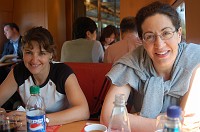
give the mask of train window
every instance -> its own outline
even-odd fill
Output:
[[[101,33],[101,30],[108,25],[113,25],[119,28],[120,20],[120,0],[84,0],[84,3],[86,7],[86,16],[91,18],[92,19],[97,23],[98,29],[98,37]]]
[[[179,14],[181,19],[182,33],[182,39],[185,40],[186,40],[186,27],[185,23],[186,25],[185,20],[185,2],[181,2],[177,7],[176,9]]]

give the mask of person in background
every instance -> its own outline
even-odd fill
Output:
[[[109,25],[104,28],[103,29],[100,37],[100,41],[102,45],[104,51],[110,46],[108,45],[114,44],[112,43],[116,42],[116,40],[118,36],[118,31],[116,27],[111,25]]]
[[[50,32],[46,29],[42,27],[34,27],[27,31],[22,40],[23,62],[16,65],[10,72],[5,80],[0,86],[0,106],[16,91],[18,91],[25,105],[30,95],[30,86],[37,85],[40,87],[40,94],[44,100],[46,108],[46,117],[49,119],[48,126],[64,124],[80,120],[84,120],[89,118],[89,109],[87,101],[84,94],[81,89],[78,82],[76,77],[71,68],[63,63],[53,63],[52,60],[55,55],[55,46],[53,38]],[[18,111],[13,111],[8,114],[19,115],[22,122],[24,126],[26,123],[26,113]]]
[[[112,111],[115,94],[125,94],[127,100],[131,91],[133,90],[138,93],[138,97],[134,96],[133,97],[135,111],[130,110],[128,116],[130,120],[131,131],[144,132],[151,132],[155,131],[156,125],[156,117],[161,113],[165,113],[169,105],[180,105],[183,98],[188,91],[190,84],[190,80],[196,68],[199,68],[200,60],[200,46],[197,44],[181,42],[182,29],[180,25],[180,19],[178,14],[174,8],[167,4],[157,1],[140,9],[136,15],[136,23],[139,36],[143,43],[143,46],[140,46],[132,52],[124,56],[117,61],[107,75],[112,83],[104,101],[101,113],[100,122],[108,127],[109,119]],[[190,115],[190,117],[184,114],[183,121],[189,117],[191,122],[194,129],[199,127],[199,117],[197,123],[196,121],[195,113],[193,113],[195,116]],[[187,123],[185,125],[189,127]]]
[[[128,17],[123,18],[120,24],[120,30],[121,38],[122,40],[115,43],[109,46],[105,51],[104,58],[104,62],[107,63],[113,63],[119,59],[120,58],[127,53],[132,51],[141,44],[141,40],[139,39],[136,26],[135,19],[135,18],[130,16]]]
[[[20,60],[22,58],[21,43],[21,37],[22,37],[19,32],[19,27],[14,23],[6,23],[6,25],[5,23],[3,27],[4,29],[4,33],[6,37],[9,40],[4,44],[3,49],[1,56],[2,57],[6,55],[8,55],[13,54],[18,56]],[[0,82],[1,84],[6,77],[10,70],[10,67],[1,67],[0,70],[1,75],[0,80]]]
[[[4,26],[4,33],[6,37],[8,40],[9,41],[5,43],[3,49],[3,51],[1,57],[5,56],[3,55],[8,55],[13,54],[18,56],[20,60],[22,57],[21,44],[21,40],[22,36],[20,35],[19,28],[15,23],[6,23]]]
[[[21,42],[22,35],[21,37],[20,33],[19,28],[17,24],[13,23],[7,23],[3,25],[4,34],[8,40],[5,44],[4,43],[3,50],[1,56],[2,57],[6,55],[8,55],[13,54],[18,56],[18,59],[22,59]],[[3,108],[11,110],[13,109],[17,109],[15,108],[16,104],[19,104],[21,100],[18,93],[16,92],[3,106]],[[0,80],[0,84],[4,81],[10,71],[11,67],[9,66],[3,66],[5,67],[0,67],[0,74],[1,72]]]
[[[96,41],[96,33],[97,27],[95,22],[91,19],[87,17],[80,17],[76,19],[73,25],[73,32],[75,39],[75,40],[68,41],[64,42],[64,43],[61,50],[61,62],[95,62],[93,63],[103,62],[104,54],[102,46],[101,48],[101,43],[98,41]]]

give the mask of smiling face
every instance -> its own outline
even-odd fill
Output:
[[[180,43],[181,39],[181,29],[180,27],[178,31],[179,32],[175,31],[175,28],[172,23],[168,16],[161,14],[156,14],[154,15],[146,18],[142,25],[143,37],[144,39],[144,34],[151,33],[155,34],[156,35],[164,35],[166,31],[167,32],[174,32],[172,37],[171,38],[166,40],[162,40],[160,36],[156,36],[155,41],[151,43],[148,43],[143,40],[143,45],[151,59],[152,59],[154,66],[156,69],[157,70],[164,68],[165,69],[171,69],[178,53],[178,43]]]
[[[49,72],[50,68],[50,64],[49,62],[52,57],[52,53],[47,52],[44,48],[41,47],[41,50],[39,44],[37,41],[31,41],[31,46],[30,46],[27,44],[24,45],[23,50],[23,57],[24,63],[27,68],[33,75],[34,76],[47,76]]]

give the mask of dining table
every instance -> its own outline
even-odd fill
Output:
[[[9,66],[15,64],[17,62],[5,62],[1,63],[0,61],[0,67]]]
[[[95,124],[93,123],[99,124],[99,121],[83,120],[85,121],[79,121],[75,122],[62,125],[58,130],[58,132],[85,132],[83,131],[85,126],[91,124]]]

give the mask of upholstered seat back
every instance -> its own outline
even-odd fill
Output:
[[[85,95],[89,105],[90,113],[91,115],[96,113],[97,112],[98,112],[101,107],[103,100],[108,89],[110,85],[109,81],[105,76],[106,73],[111,69],[112,65],[113,64],[105,63],[78,63],[66,62],[64,63],[71,67],[74,72],[75,73],[79,83]]]

